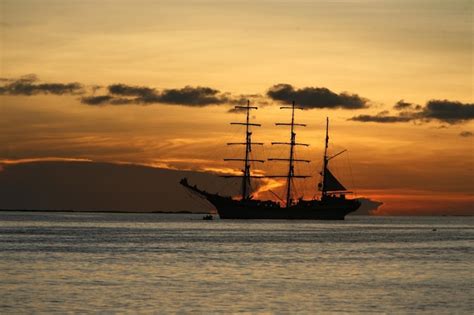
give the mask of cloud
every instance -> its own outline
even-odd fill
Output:
[[[225,93],[213,88],[204,86],[186,86],[182,88],[173,88],[160,90],[145,86],[136,86],[119,83],[109,85],[106,89],[107,94],[101,95],[94,94],[102,87],[96,85],[86,86],[76,82],[70,83],[40,83],[37,75],[32,74],[16,79],[0,78],[0,94],[19,95],[52,94],[58,95],[69,94],[84,94],[80,99],[81,103],[94,106],[136,104],[136,105],[159,104],[165,104],[195,107],[203,107],[211,105],[236,105],[245,104],[248,99],[259,100],[259,106],[269,105],[268,99],[288,103],[295,100],[299,106],[306,109],[321,108],[334,108],[357,109],[368,107],[368,100],[357,95],[344,92],[337,94],[326,88],[308,87],[297,89],[288,84],[278,84],[271,87],[264,96],[258,94],[248,95],[233,95],[229,93]],[[84,95],[86,90],[92,95]],[[228,112],[235,112],[239,110],[232,109]]]
[[[460,102],[456,101],[442,100],[430,100],[423,109],[420,114],[422,118],[429,120],[433,119],[448,123],[453,124],[459,123],[474,119],[474,103],[468,103],[464,104]]]
[[[267,105],[268,101],[261,95],[233,95],[229,93],[225,93],[213,88],[204,86],[176,88],[159,90],[151,87],[127,85],[122,83],[112,84],[107,87],[108,94],[102,95],[94,95],[100,86],[85,86],[77,82],[65,83],[42,83],[35,74],[30,74],[17,78],[0,78],[0,95],[21,95],[28,96],[40,94],[67,95],[83,95],[80,99],[81,103],[93,106],[135,104],[139,105],[156,104],[165,104],[196,107],[203,107],[213,105],[244,105],[247,99],[257,100],[260,105]],[[393,116],[386,112],[382,112],[375,115],[363,115],[353,116],[350,120],[362,122],[393,123],[414,121],[421,122],[438,121],[442,123],[455,124],[466,122],[474,119],[474,104],[445,100],[429,100],[424,107],[419,105],[407,102],[402,99],[392,107],[399,112]],[[299,106],[306,109],[325,108],[361,109],[369,107],[369,100],[358,95],[344,92],[338,94],[326,88],[312,87],[305,87],[297,90],[291,84],[276,84],[269,89],[266,95],[269,99],[284,103],[289,103],[294,100]],[[230,109],[229,112],[238,112],[238,109]],[[93,95],[84,95],[88,91]]]
[[[175,104],[187,105],[196,106],[204,106],[214,104],[221,104],[229,101],[228,100],[227,97],[219,95],[220,91],[207,87],[198,87],[194,88],[189,86],[184,87],[186,88],[178,89],[172,89],[164,90],[161,95],[160,99],[162,103]]]
[[[145,97],[148,95],[154,94],[156,93],[154,89],[146,87],[135,86],[131,86],[123,84],[113,84],[108,86],[108,89],[109,93],[117,95],[126,96],[130,96]]]
[[[376,115],[362,115],[354,116],[348,120],[363,122],[389,123],[403,122],[407,122],[413,119],[411,118],[413,117],[400,115],[394,116],[388,115],[388,111],[385,111],[381,112]]]
[[[138,104],[145,104],[160,103],[160,93],[154,89],[149,87],[141,86],[134,86],[128,85],[121,83],[116,84],[112,84],[107,87],[109,94],[96,96],[84,97],[81,100],[82,103],[89,105],[115,105]]]
[[[356,215],[370,215],[375,213],[383,204],[383,202],[375,200],[373,200],[369,198],[357,198],[361,203],[361,205],[357,211],[351,214]]]
[[[29,96],[39,94],[52,94],[56,95],[73,94],[78,94],[83,93],[83,86],[79,83],[75,82],[71,83],[38,83],[38,79],[36,75],[32,74],[24,76],[17,79],[8,79],[2,78],[1,82],[4,82],[4,85],[0,86],[0,94],[9,95],[22,95]]]
[[[356,94],[351,94],[344,92],[338,94],[326,88],[311,87],[307,87],[299,89],[295,89],[291,84],[277,84],[270,88],[267,93],[267,96],[274,100],[281,102],[288,103],[295,101],[297,105],[306,109],[327,108],[359,109],[368,107],[368,99],[363,98]]]
[[[227,180],[213,174],[193,171],[183,171],[155,168],[138,165],[127,164],[104,163],[84,161],[33,161],[29,163],[6,164],[0,178],[0,209],[70,210],[85,211],[116,211],[139,212],[168,211],[193,211],[198,212],[209,211],[211,207],[204,202],[197,202],[179,183],[180,179],[187,177],[192,183],[223,195],[237,195],[239,186],[228,185]],[[147,189],[136,189],[138,183]],[[68,185],[64,185],[64,178],[67,178]],[[160,200],[158,205],[155,200]]]
[[[474,104],[470,103],[462,103],[457,101],[441,100],[429,100],[424,107],[405,102],[401,100],[393,107],[398,110],[405,110],[395,115],[389,115],[388,111],[381,112],[376,115],[363,115],[355,116],[349,119],[354,121],[365,122],[390,123],[405,122],[413,121],[416,122],[424,122],[437,121],[443,123],[454,124],[463,123],[474,119]]]
[[[108,86],[109,95],[82,97],[81,102],[88,105],[102,105],[109,104],[113,105],[134,104],[167,104],[187,106],[200,107],[211,105],[217,105],[231,102],[232,98],[227,94],[222,93],[218,90],[208,87],[194,87],[188,86],[178,89],[167,89],[160,91],[153,88],[141,86],[132,86],[120,83]]]
[[[1,81],[8,82],[22,82],[26,83],[29,82],[31,83],[39,80],[38,76],[36,74],[30,73],[32,74],[27,74],[22,76],[18,78],[2,78]]]
[[[107,89],[108,94],[102,95],[95,95],[95,92],[101,88],[98,85],[88,86],[88,90],[93,95],[86,95],[80,98],[81,103],[95,106],[108,105],[141,104],[167,104],[198,107],[202,107],[210,105],[231,104],[239,100],[234,98],[228,93],[223,93],[216,89],[208,87],[196,86],[198,87],[186,86],[182,88],[165,89],[161,91],[150,87],[142,86],[134,86],[121,83],[109,85]],[[70,94],[75,95],[80,94],[84,94],[86,90],[84,85],[76,82],[70,83],[41,83],[35,74],[29,74],[16,79],[6,78],[0,78],[0,95],[24,95],[28,96],[40,94],[50,94],[59,95]]]
[[[126,98],[116,97],[109,95],[100,95],[98,96],[92,96],[82,97],[81,99],[81,103],[89,105],[99,105],[97,106],[109,104],[116,105],[123,105],[132,104],[133,100]]]
[[[246,109],[241,107],[247,106],[247,102],[250,102],[250,106],[255,107],[262,108],[270,105],[266,97],[260,94],[242,94],[238,96],[228,97],[229,101],[229,104],[234,105],[234,107],[229,109],[227,113],[246,113]],[[251,113],[255,112],[252,109]]]
[[[418,105],[411,103],[405,102],[403,99],[399,101],[392,107],[396,110],[400,110],[398,111],[405,110],[419,110],[423,108],[419,105]]]
[[[83,97],[81,98],[81,102],[88,105],[100,105],[109,103],[113,98],[112,96],[108,95],[102,95],[100,96],[91,96]]]
[[[459,136],[464,137],[473,137],[474,135],[474,133],[469,131],[462,131],[459,135]]]

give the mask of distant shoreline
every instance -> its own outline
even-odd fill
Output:
[[[202,214],[214,214],[209,212],[202,212],[180,211],[126,211],[110,210],[112,211],[100,210],[95,211],[93,210],[42,210],[20,209],[0,209],[0,213],[3,212],[37,212],[60,213],[62,212],[67,213],[94,213],[103,214],[107,213],[118,214]],[[442,215],[370,215],[368,216],[378,217],[409,217],[413,216],[450,217],[474,217],[474,215],[458,215],[454,214],[452,215],[448,214]]]
[[[136,214],[211,214],[208,212],[201,212],[181,211],[123,211],[113,210],[109,211],[105,210],[96,210],[98,211],[92,210],[41,210],[21,209],[0,209],[0,212],[52,212],[83,213],[113,213]]]

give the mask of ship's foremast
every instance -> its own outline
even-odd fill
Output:
[[[252,123],[250,121],[250,111],[253,109],[258,109],[258,107],[250,106],[250,102],[248,100],[246,106],[235,106],[235,109],[240,110],[244,110],[246,113],[246,122],[231,122],[231,125],[242,125],[246,126],[246,135],[245,142],[237,142],[227,143],[227,145],[245,145],[245,153],[244,158],[227,158],[223,160],[228,161],[244,161],[244,167],[242,170],[243,175],[228,175],[222,176],[227,178],[234,177],[242,177],[241,192],[241,196],[242,200],[251,199],[251,178],[261,178],[261,176],[255,176],[251,174],[251,162],[264,163],[264,160],[255,159],[251,159],[250,154],[252,150],[252,145],[263,145],[263,143],[257,142],[252,142],[252,133],[250,128],[251,126],[260,127],[262,124]]]
[[[295,126],[306,127],[307,124],[295,123],[295,109],[303,109],[295,106],[295,102],[293,101],[291,106],[284,106],[279,109],[291,109],[291,123],[276,123],[277,126],[290,126],[290,142],[271,142],[272,145],[290,145],[289,158],[269,158],[268,161],[288,161],[288,173],[285,175],[272,175],[266,177],[277,178],[286,178],[286,206],[287,208],[291,206],[293,202],[292,194],[292,190],[293,178],[306,178],[311,176],[305,175],[295,175],[294,168],[294,162],[302,162],[309,163],[309,160],[299,159],[295,159],[295,146],[309,146],[309,144],[296,142]]]

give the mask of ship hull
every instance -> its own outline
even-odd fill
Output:
[[[238,201],[218,196],[208,196],[208,200],[216,209],[221,219],[241,219],[245,220],[252,219],[258,219],[297,220],[344,220],[346,215],[357,210],[360,206],[359,200],[349,200],[345,199],[339,200],[337,198],[320,201],[319,200],[302,202],[288,208],[277,206],[273,203],[269,203],[254,201]]]

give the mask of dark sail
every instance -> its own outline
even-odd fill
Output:
[[[330,171],[331,170],[327,169],[325,170],[324,183],[324,187],[326,191],[345,191],[347,190],[337,179]]]

